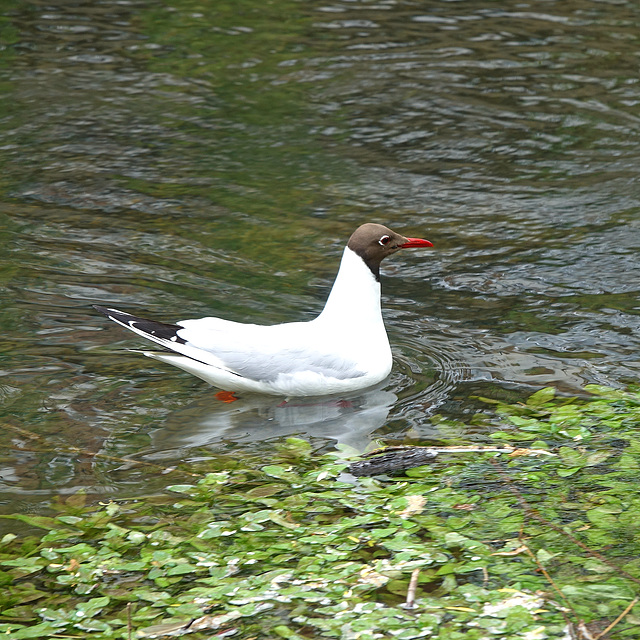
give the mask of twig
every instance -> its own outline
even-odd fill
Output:
[[[417,568],[413,570],[408,588],[406,601],[405,606],[406,608],[410,609],[414,608],[415,604],[415,596],[417,587],[420,568]]]
[[[492,459],[489,461],[495,466],[497,471],[505,480],[509,488],[515,496],[523,509],[528,515],[567,538],[582,549],[591,556],[596,558],[622,575],[636,584],[640,584],[640,579],[630,574],[598,552],[593,550],[573,535],[545,518],[529,505],[513,481],[501,467],[499,461]]]
[[[557,454],[551,452],[543,449],[533,449],[510,447],[464,446],[448,446],[436,447],[405,445],[396,445],[376,449],[362,454],[361,457],[366,458],[395,451],[406,451],[423,450],[434,454],[435,455],[442,453],[464,453],[471,452],[475,453],[494,452],[514,455],[542,455],[555,457]]]
[[[7,423],[3,423],[2,426],[3,428],[7,428],[12,430],[32,440],[43,440],[42,436],[39,435]]]
[[[204,474],[199,474],[177,469],[173,467],[166,467],[153,463],[114,456],[98,452],[93,452],[88,450],[75,447],[58,447],[54,450],[57,452],[62,451],[68,453],[83,455],[89,457],[98,458],[123,463],[146,466],[161,470],[163,473],[167,473],[176,471],[188,476],[201,478]],[[44,441],[44,437],[7,423],[4,423],[0,426],[14,431],[31,440]],[[35,451],[33,448],[29,451]],[[46,451],[40,450],[40,452],[45,452]]]
[[[580,634],[580,640],[596,640],[596,636],[595,638],[582,620],[577,626],[577,629]]]
[[[564,593],[561,590],[555,583],[549,573],[526,544],[522,543],[522,545],[525,551],[533,560],[536,564],[538,568],[550,584],[553,589],[564,602],[566,607],[571,611],[576,618],[578,617]]]
[[[631,610],[640,599],[640,597],[636,596],[620,615],[606,628],[596,636],[594,640],[598,640],[603,637],[617,625]]]
[[[99,452],[93,452],[83,449],[72,447],[68,447],[66,450],[71,453],[76,453],[90,457],[99,458],[111,461],[151,467],[159,470],[165,473],[174,472],[178,472],[188,476],[201,478],[204,474],[195,473],[186,471],[172,467],[166,467],[153,463],[104,454]]]
[[[132,603],[128,602],[126,607],[127,613],[127,622],[128,640],[132,640],[132,634],[133,630],[132,621]]]
[[[520,529],[518,536],[521,545],[518,551],[523,550],[532,558],[551,586],[564,602],[567,610],[571,612],[575,619],[578,619],[578,616],[565,595],[555,583],[546,569],[529,548],[525,541],[524,526],[524,521]],[[577,640],[574,631],[574,623],[563,609],[559,608],[561,614],[569,631],[572,640]]]
[[[378,475],[398,472],[411,468],[431,463],[440,454],[481,453],[491,452],[507,454],[511,456],[540,455],[555,456],[556,454],[544,450],[528,449],[518,449],[510,447],[461,446],[443,447],[405,446],[400,445],[383,448],[361,455],[363,459],[349,465],[348,472],[357,477]]]

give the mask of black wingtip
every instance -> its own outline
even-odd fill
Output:
[[[178,336],[178,332],[184,328],[180,326],[148,320],[113,308],[104,307],[100,305],[92,305],[96,310],[110,319],[127,328],[146,335],[149,339],[158,339],[183,344],[187,343],[184,339]]]
[[[92,305],[92,307],[102,314],[108,317],[110,313],[112,310],[106,307],[98,305]]]
[[[111,307],[106,307],[99,305],[92,305],[97,311],[104,315],[108,318],[114,321],[119,322],[126,324],[132,321],[141,320],[145,320],[138,317]]]
[[[140,320],[145,320],[129,313],[118,310],[112,307],[106,307],[99,305],[92,305],[96,310],[110,319],[114,320],[114,321],[127,323],[131,321]]]

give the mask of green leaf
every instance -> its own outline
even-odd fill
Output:
[[[265,485],[257,487],[248,491],[246,495],[251,498],[262,498],[271,496],[281,492],[287,488],[287,485],[281,484],[274,484]]]
[[[170,491],[177,493],[181,493],[190,495],[194,493],[196,489],[196,485],[183,484],[181,485],[171,485],[166,488],[169,492]]]
[[[607,510],[601,507],[597,507],[587,511],[586,515],[590,522],[600,527],[607,529],[617,528],[618,518]]]
[[[30,638],[42,639],[43,638],[53,637],[59,630],[59,625],[57,626],[47,621],[48,622],[43,622],[34,626],[24,627],[13,632],[9,637],[13,640],[22,640]]]
[[[261,470],[269,476],[284,480],[291,482],[300,482],[301,480],[299,476],[296,473],[292,472],[292,469],[276,465],[268,465],[261,468]]]
[[[550,560],[559,555],[558,553],[551,553],[545,549],[539,549],[536,554],[537,559],[543,566]]]
[[[530,396],[527,400],[526,405],[532,407],[538,407],[543,405],[553,400],[555,396],[556,392],[555,388],[551,387],[547,387],[542,389],[541,389]]]
[[[613,451],[608,450],[594,452],[587,455],[585,461],[585,466],[592,466],[599,465],[613,455]]]
[[[171,567],[166,571],[166,575],[171,576],[188,574],[189,573],[193,573],[197,571],[197,567],[189,564],[178,564],[178,565]]]
[[[572,467],[568,468],[561,468],[557,470],[557,475],[560,477],[569,477],[580,471],[583,467]]]
[[[141,544],[146,541],[147,537],[144,533],[137,531],[130,531],[127,535],[127,539],[134,544],[137,545]]]
[[[61,515],[56,518],[61,522],[62,522],[66,524],[74,525],[79,523],[83,521],[82,517]]]
[[[42,516],[23,514],[16,514],[8,515],[0,514],[0,518],[18,520],[35,527],[51,530],[59,527],[59,522],[53,518]]]
[[[629,586],[610,584],[594,584],[590,585],[566,585],[561,587],[561,591],[568,596],[576,596],[586,598],[590,600],[609,599],[631,600],[634,596],[634,589]]]
[[[113,516],[120,511],[120,506],[115,502],[112,501],[107,504],[105,508],[105,512],[111,517]]]

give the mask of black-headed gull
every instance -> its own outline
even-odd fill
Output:
[[[392,355],[381,312],[379,268],[383,259],[403,248],[432,247],[432,243],[424,239],[404,237],[379,224],[368,223],[361,226],[352,234],[344,251],[337,276],[323,311],[314,320],[266,326],[233,322],[215,317],[181,321],[172,325],[145,319],[111,308],[95,306],[97,310],[124,327],[164,347],[167,351],[141,351],[144,355],[181,368],[223,390],[255,392],[288,397],[325,395],[360,390],[376,384],[388,376],[392,367]]]

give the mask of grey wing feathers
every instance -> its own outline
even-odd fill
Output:
[[[366,373],[358,371],[354,361],[316,349],[306,340],[294,339],[298,329],[308,323],[291,323],[283,325],[267,326],[237,323],[215,318],[182,321],[178,324],[168,324],[145,319],[115,309],[95,305],[96,310],[122,326],[171,350],[197,361],[253,380],[269,382],[274,380],[281,374],[290,374],[302,371],[308,371],[339,379],[358,377]]]

